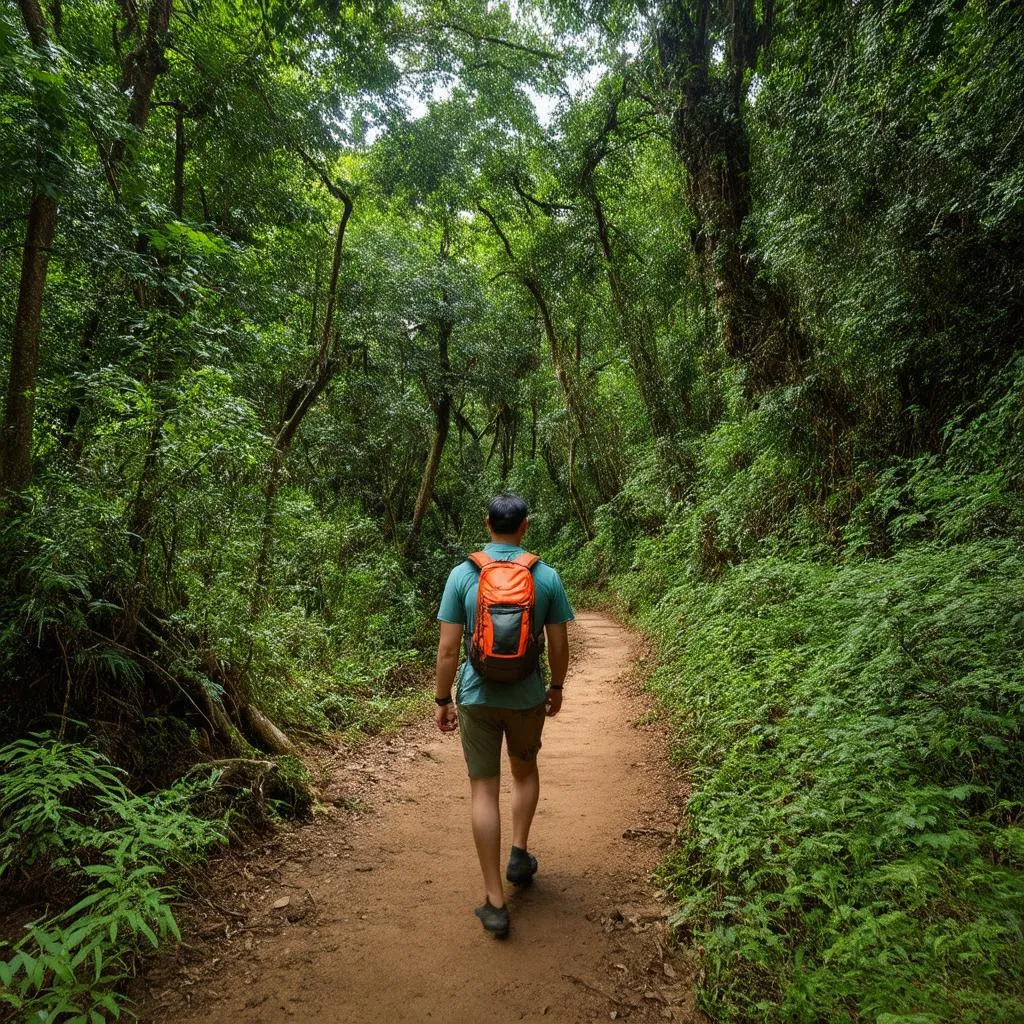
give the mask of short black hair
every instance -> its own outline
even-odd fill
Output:
[[[511,534],[516,532],[529,513],[528,505],[523,498],[515,494],[500,494],[491,499],[488,506],[487,517],[492,530],[498,534]]]

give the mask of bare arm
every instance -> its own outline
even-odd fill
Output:
[[[461,624],[441,622],[435,673],[435,697],[440,698],[451,697],[455,676],[458,666],[463,629]],[[439,729],[444,732],[451,732],[458,726],[454,705],[437,706],[435,719]]]
[[[562,686],[567,673],[569,662],[569,649],[567,623],[548,624],[545,628],[549,664],[551,673],[550,688],[548,692],[548,716],[555,716],[561,708],[562,700]]]

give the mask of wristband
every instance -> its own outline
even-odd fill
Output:
[[[548,689],[561,691],[563,688],[563,684],[559,684],[557,685],[553,684],[549,684]]]
[[[453,701],[450,695],[446,697],[434,697],[435,704],[440,707],[444,707],[452,704]]]

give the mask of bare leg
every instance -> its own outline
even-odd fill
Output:
[[[536,760],[526,761],[510,756],[509,759],[512,777],[511,801],[512,823],[512,845],[527,851],[529,834],[539,797],[539,773]]]
[[[471,779],[471,809],[473,834],[484,882],[486,894],[492,906],[501,907],[505,903],[500,866],[500,839],[499,776],[480,779]]]

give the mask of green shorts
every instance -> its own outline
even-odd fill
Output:
[[[546,705],[542,704],[523,710],[506,709],[480,705],[459,705],[458,710],[460,736],[470,779],[479,779],[498,776],[500,772],[502,738],[505,737],[509,755],[525,761],[535,760],[542,745],[541,736],[546,715]]]

